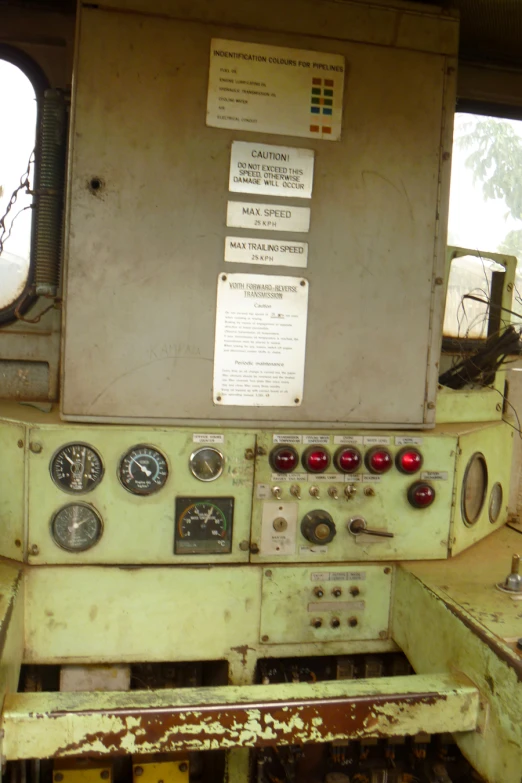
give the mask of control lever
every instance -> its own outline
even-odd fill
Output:
[[[371,529],[367,528],[367,523],[365,519],[361,517],[353,517],[347,524],[348,532],[356,537],[361,534],[373,535],[374,536],[386,538],[393,538],[394,534],[386,531]]]

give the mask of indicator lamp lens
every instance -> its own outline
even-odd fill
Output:
[[[427,508],[433,503],[436,494],[434,488],[429,484],[422,482],[416,482],[409,487],[408,494],[408,500],[414,508]]]
[[[379,448],[374,448],[369,451],[366,456],[366,464],[369,471],[375,474],[382,474],[387,472],[391,468],[393,463],[391,455],[387,449]]]
[[[422,466],[423,462],[422,454],[416,449],[408,448],[402,450],[397,454],[396,461],[396,465],[399,470],[400,471],[407,474],[412,474],[418,472]]]
[[[291,446],[280,446],[272,450],[270,457],[270,464],[275,471],[279,473],[287,473],[293,471],[297,467],[299,459],[297,451]]]
[[[325,471],[329,467],[330,461],[330,457],[328,451],[323,448],[314,446],[304,452],[302,458],[303,465],[308,472],[315,473],[320,473]]]
[[[347,473],[352,473],[356,471],[361,464],[362,460],[360,452],[354,448],[342,448],[336,453],[334,461],[337,468],[340,472]]]

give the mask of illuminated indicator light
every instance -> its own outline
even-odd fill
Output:
[[[330,108],[323,108],[322,113],[323,111],[323,115],[332,115],[332,109]]]
[[[318,78],[313,78],[312,80],[312,84],[315,85],[321,85],[322,83],[322,79]],[[326,84],[326,81],[325,82]]]
[[[390,452],[386,449],[380,447],[376,447],[369,450],[365,457],[366,466],[371,473],[378,474],[386,473],[392,466],[393,462]]]
[[[302,464],[307,471],[313,473],[320,473],[325,471],[330,465],[330,456],[327,450],[321,447],[313,446],[305,450],[302,456]]]
[[[331,89],[324,89],[323,94],[328,97],[332,97],[333,95],[333,90]]]
[[[320,128],[318,125],[310,125],[310,132],[319,132]]]
[[[318,106],[312,106],[311,109],[311,113],[319,114],[320,112],[320,107]]]
[[[288,473],[294,470],[297,466],[299,461],[299,457],[296,449],[289,445],[281,445],[274,448],[271,452],[269,460],[271,466],[277,473]]]
[[[325,134],[331,134],[332,130],[332,128],[328,126],[323,126],[322,128],[322,132]]]
[[[433,503],[436,494],[434,488],[429,484],[419,481],[411,485],[408,490],[407,495],[409,503],[415,508],[427,508]]]
[[[357,449],[341,447],[336,453],[334,457],[334,464],[339,471],[343,473],[353,473],[358,469],[362,462],[362,458],[360,453]]]
[[[326,87],[333,87],[334,85],[334,81],[330,79],[325,79],[324,83]]]
[[[407,447],[398,452],[396,459],[396,466],[399,471],[406,474],[413,474],[417,472],[421,469],[423,462],[422,456],[418,450],[413,448]]]
[[[321,89],[319,88],[313,87],[311,93],[312,91],[312,95],[320,96],[321,94]]]

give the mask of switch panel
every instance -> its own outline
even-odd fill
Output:
[[[366,565],[359,567],[278,567],[265,569],[263,573],[260,639],[263,643],[294,643],[384,639],[388,637],[389,614],[393,571],[391,566]]]

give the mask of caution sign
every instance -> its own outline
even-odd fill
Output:
[[[311,198],[313,181],[314,154],[313,150],[236,141],[232,143],[229,182],[229,191],[296,198]]]

